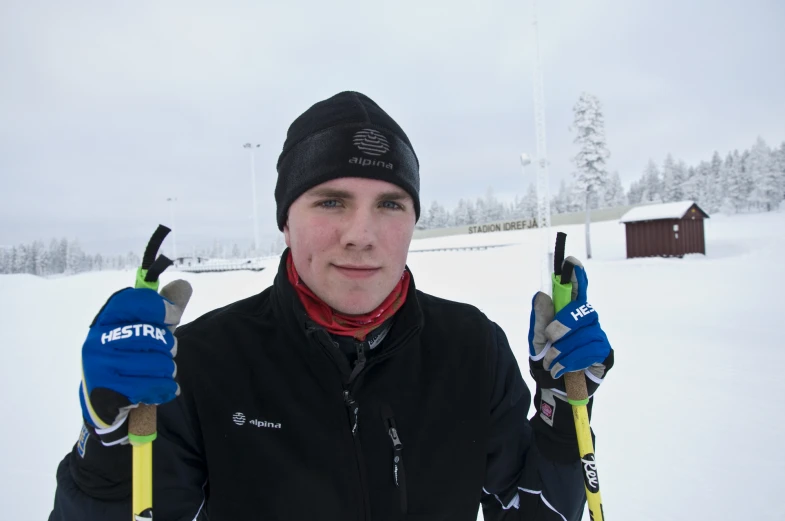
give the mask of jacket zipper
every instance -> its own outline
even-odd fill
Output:
[[[408,509],[408,500],[407,493],[405,469],[402,455],[403,451],[403,447],[392,412],[389,406],[385,405],[382,408],[382,415],[388,435],[392,441],[393,451],[393,476],[394,482],[399,491],[401,513],[406,514]]]
[[[354,446],[359,476],[361,503],[361,519],[370,519],[370,507],[367,495],[367,487],[364,462],[360,440],[358,435],[359,419],[359,405],[352,396],[349,390],[344,390],[343,395],[344,403],[347,409],[353,444]]]

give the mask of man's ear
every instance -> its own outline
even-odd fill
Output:
[[[291,248],[290,233],[288,225],[288,218],[287,220],[283,230],[284,235],[285,239],[285,243],[288,248]]]

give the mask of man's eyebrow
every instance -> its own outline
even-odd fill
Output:
[[[342,190],[330,188],[315,188],[305,193],[310,197],[321,198],[351,199],[355,198],[352,193],[345,190]]]
[[[380,193],[376,200],[393,201],[397,201],[405,199],[410,197],[408,193],[400,190],[394,190],[396,191],[391,191]]]
[[[315,198],[355,199],[355,196],[350,191],[332,188],[315,188],[305,193],[307,196]],[[398,201],[406,199],[410,197],[408,193],[402,190],[389,190],[381,193],[376,197],[377,201]]]

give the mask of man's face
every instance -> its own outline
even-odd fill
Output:
[[[340,178],[319,185],[304,193],[290,207],[284,231],[286,243],[291,249],[294,264],[301,279],[311,290],[333,309],[346,314],[364,314],[378,307],[398,283],[403,273],[416,219],[413,201],[406,191],[388,182],[361,178]]]

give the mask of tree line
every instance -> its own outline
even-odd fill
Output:
[[[669,202],[692,199],[708,212],[721,212],[726,214],[755,211],[771,211],[777,209],[785,197],[785,141],[777,148],[771,148],[760,136],[749,150],[728,152],[723,158],[716,150],[710,160],[704,160],[693,166],[687,166],[683,160],[675,160],[669,153],[661,166],[650,159],[640,178],[632,183],[628,195],[629,204],[645,202]]]
[[[785,141],[777,148],[770,148],[761,137],[749,150],[727,152],[724,159],[716,150],[710,160],[701,161],[696,165],[688,165],[682,160],[675,160],[672,154],[668,154],[661,165],[650,159],[645,166],[639,179],[632,182],[626,192],[617,171],[587,180],[576,175],[569,180],[563,179],[557,192],[550,197],[551,212],[555,214],[585,211],[588,198],[591,210],[644,203],[664,203],[685,200],[693,200],[709,213],[721,212],[725,214],[775,210],[785,198]],[[475,199],[460,199],[456,207],[450,210],[434,199],[424,210],[416,228],[423,229],[482,224],[493,221],[536,218],[537,196],[535,184],[530,184],[524,196],[517,195],[512,203],[500,202],[490,188],[485,196]]]
[[[41,241],[34,241],[28,244],[22,244],[11,247],[0,247],[0,274],[29,274],[41,276],[64,274],[73,274],[96,270],[113,270],[130,268],[134,269],[140,265],[141,261],[140,257],[131,251],[127,255],[107,256],[85,254],[77,240],[51,239],[48,247]]]

